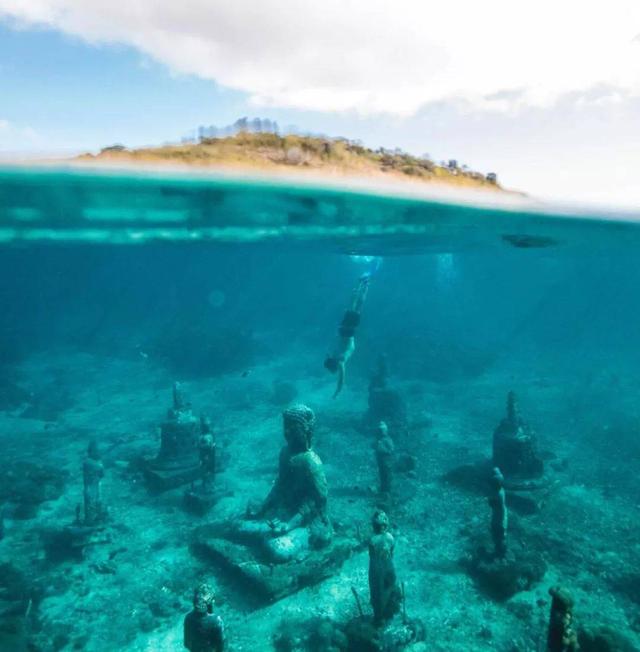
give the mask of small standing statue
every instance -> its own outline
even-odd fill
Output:
[[[395,544],[393,535],[389,531],[389,521],[385,512],[380,510],[375,513],[372,522],[374,533],[369,543],[369,577],[370,601],[373,609],[375,626],[382,626],[394,616],[399,611],[401,603],[401,592],[397,580],[393,557]]]
[[[488,499],[492,514],[491,523],[491,534],[494,546],[495,557],[504,558],[507,551],[506,541],[508,525],[508,512],[506,504],[506,496],[504,486],[504,478],[499,468],[495,467],[493,470],[490,482],[491,492]]]
[[[575,652],[579,649],[578,645],[577,636],[573,626],[573,608],[574,604],[573,599],[569,591],[562,587],[554,587],[549,590],[552,600],[547,641],[547,652]]]
[[[213,483],[216,471],[216,443],[212,433],[210,420],[206,417],[202,415],[201,420],[201,435],[199,441],[199,456],[202,473],[202,489],[204,493],[210,493],[213,487]]]
[[[210,586],[202,584],[194,590],[193,603],[193,610],[184,618],[184,647],[191,652],[223,652],[225,648],[225,641],[224,624],[221,618],[213,613],[214,596]]]
[[[87,457],[83,464],[83,482],[84,488],[83,492],[84,502],[84,525],[96,525],[106,517],[106,510],[102,502],[101,489],[101,485],[104,474],[104,469],[98,444],[96,440],[92,440],[89,444],[87,452]]]
[[[377,440],[374,447],[379,476],[379,491],[381,495],[389,496],[391,492],[392,484],[394,456],[395,454],[395,447],[393,441],[389,435],[387,424],[381,420],[376,430]]]

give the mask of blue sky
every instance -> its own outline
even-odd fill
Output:
[[[0,139],[0,147],[6,150],[35,149],[94,148],[115,142],[125,142],[132,145],[148,144],[178,139],[203,122],[235,120],[246,108],[245,94],[218,87],[214,82],[187,75],[175,75],[165,66],[124,45],[89,45],[78,39],[48,30],[14,30],[5,24],[0,27],[0,117],[18,128],[30,128],[36,133],[27,143],[18,129]]]
[[[503,183],[541,197],[639,206],[640,188],[635,175],[640,165],[640,8],[638,0],[611,0],[606,14],[578,0],[514,3],[509,0],[464,0],[432,10],[421,0],[348,0],[327,0],[321,5],[310,0],[237,0],[233,3],[216,0],[140,0],[129,4],[90,0],[0,0],[0,155],[90,151],[118,141],[132,147],[179,140],[201,124],[227,124],[242,116],[270,118],[309,131],[358,139],[371,146],[400,147],[416,154],[428,153],[437,160],[453,158],[483,172],[496,171]]]

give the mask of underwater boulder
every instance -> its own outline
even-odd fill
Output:
[[[581,652],[637,652],[638,648],[629,639],[612,627],[604,626],[598,626],[594,627],[584,627],[579,629],[578,638]]]
[[[10,562],[0,563],[0,649],[16,651],[27,650],[29,629],[28,622],[33,616],[33,605],[38,603],[43,594],[43,587],[36,582],[30,580],[28,576]]]
[[[542,556],[534,551],[510,551],[503,557],[499,557],[480,547],[474,554],[468,564],[468,572],[478,585],[487,595],[496,600],[503,601],[522,591],[528,590],[541,581],[546,571],[546,564]]]
[[[420,620],[408,618],[397,617],[382,627],[375,624],[372,616],[362,615],[352,619],[347,623],[345,632],[348,640],[347,652],[399,652],[406,649],[414,649],[425,637],[425,630],[424,625]]]
[[[24,419],[36,419],[44,421],[56,421],[61,414],[77,403],[73,392],[67,387],[57,382],[53,382],[38,392],[29,395],[29,399],[25,408],[20,415]]]
[[[0,501],[13,504],[12,516],[17,519],[24,520],[34,518],[37,514],[39,506],[44,502],[57,499],[62,495],[67,481],[68,473],[55,467],[30,462],[22,461],[7,464],[4,468],[0,468]]]
[[[347,648],[347,640],[341,626],[325,616],[321,616],[308,619],[294,619],[287,617],[281,621],[272,637],[273,646],[276,652],[341,652]]]

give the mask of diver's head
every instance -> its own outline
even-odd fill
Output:
[[[324,367],[332,373],[337,373],[338,369],[338,361],[336,357],[332,356],[327,356],[324,362]]]

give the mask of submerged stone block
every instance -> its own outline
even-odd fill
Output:
[[[579,648],[580,652],[637,652],[637,647],[633,644],[629,638],[611,627],[605,626],[597,627],[584,627],[579,629],[578,636]]]

